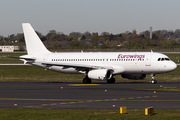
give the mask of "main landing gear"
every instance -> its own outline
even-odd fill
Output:
[[[91,79],[90,79],[87,77],[86,76],[83,80],[83,83],[86,84],[90,84],[91,83]],[[111,79],[107,80],[107,83],[115,83],[115,78],[112,77]]]
[[[151,82],[153,84],[157,83],[157,81],[155,79],[155,74],[151,74],[152,79]]]
[[[111,77],[108,81],[107,79],[107,83],[115,83],[115,78]]]
[[[91,79],[90,79],[87,77],[86,76],[83,80],[83,83],[86,84],[91,83]]]

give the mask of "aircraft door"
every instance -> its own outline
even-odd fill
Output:
[[[151,56],[153,55],[149,54],[149,56],[148,54],[145,60],[145,65],[147,66],[151,66]]]

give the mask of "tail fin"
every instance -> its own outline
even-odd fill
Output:
[[[26,46],[28,54],[29,55],[31,55],[37,53],[49,53],[49,52],[44,45],[36,33],[32,27],[29,23],[22,23],[23,30],[25,39]]]

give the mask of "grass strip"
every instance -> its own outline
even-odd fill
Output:
[[[24,63],[18,59],[12,58],[5,57],[8,56],[19,57],[19,56],[27,54],[28,53],[0,53],[0,63]]]
[[[8,65],[4,66],[0,66],[0,81],[9,82],[48,82],[82,82],[84,75],[82,74],[68,74],[56,72],[48,70],[34,66],[20,66],[16,65],[10,66],[12,65]],[[180,82],[180,66],[178,66],[176,70],[172,72],[165,74],[157,74],[155,77],[155,79],[159,82]],[[118,75],[114,76],[117,82],[127,82],[131,83],[136,82],[148,82],[151,80],[151,76],[147,74],[147,78],[143,80],[131,80],[124,78],[121,77],[121,75]],[[96,80],[96,81],[93,80],[92,82],[101,82]],[[106,81],[102,81],[103,82],[107,82]]]
[[[119,110],[111,110],[103,109],[98,110],[90,109],[25,109],[21,108],[13,109],[9,109],[5,108],[7,109],[0,109],[0,119],[3,120],[11,120],[15,119],[22,120],[115,120],[119,119],[124,120],[124,119],[129,120],[140,120],[138,119],[147,120],[179,120],[180,118],[180,110],[155,110],[155,115],[151,115],[147,116],[144,115],[144,110],[127,110],[128,114],[121,114],[120,115]]]

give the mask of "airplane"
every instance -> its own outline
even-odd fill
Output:
[[[27,51],[27,55],[23,55],[18,58],[26,64],[29,64],[40,67],[44,68],[46,70],[50,70],[65,73],[73,73],[84,74],[85,76],[82,83],[91,83],[91,79],[96,80],[105,80],[109,83],[115,83],[114,75],[120,75],[124,78],[136,80],[141,80],[146,78],[147,74],[151,74],[152,79],[150,83],[156,83],[155,74],[165,73],[170,72],[176,69],[177,65],[172,61],[171,61],[169,57],[161,53],[157,53],[152,51],[150,52],[82,52],[84,51],[73,53],[75,52],[66,52],[54,53],[49,51],[44,45],[30,24],[31,23],[22,23],[25,40]]]

